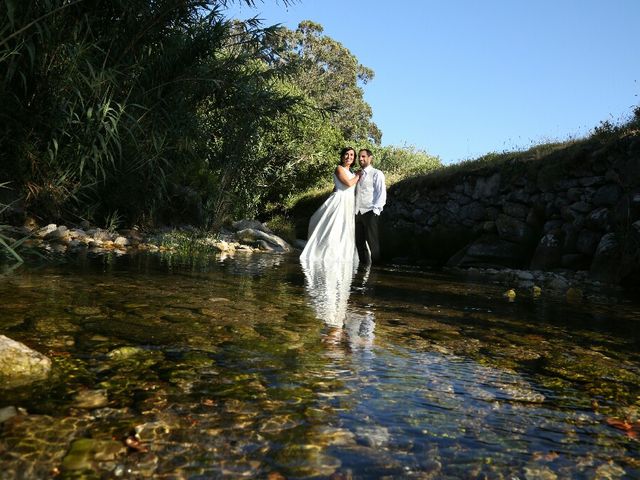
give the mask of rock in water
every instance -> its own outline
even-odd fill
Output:
[[[253,229],[244,229],[236,233],[236,237],[240,243],[247,244],[257,244],[262,240],[268,249],[278,253],[282,253],[291,251],[291,248],[287,242],[275,235],[266,233],[262,231]]]
[[[47,357],[29,348],[23,344],[0,334],[0,388],[11,388],[28,384],[36,381],[45,379],[49,375],[51,368],[51,360]]]
[[[510,289],[503,293],[503,295],[506,299],[510,302],[514,302],[517,295],[515,290],[514,289]]]

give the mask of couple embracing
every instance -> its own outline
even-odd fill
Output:
[[[358,159],[361,169],[355,173],[351,171],[356,159],[356,151],[350,147],[342,148],[339,163],[333,177],[335,188],[331,195],[313,215],[310,219],[308,241],[301,255],[301,261],[306,262],[324,261],[357,263],[358,259],[365,264],[378,262],[380,258],[380,251],[378,235],[378,220],[386,201],[386,190],[384,173],[372,167],[373,156],[370,150],[364,148],[358,152]]]

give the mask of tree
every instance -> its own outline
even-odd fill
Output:
[[[337,163],[339,150],[346,145],[361,146],[381,143],[381,132],[372,120],[371,108],[364,99],[362,86],[373,78],[373,71],[359,63],[354,55],[340,43],[322,34],[322,25],[309,21],[304,21],[294,31],[282,27],[265,40],[272,48],[262,56],[262,61],[271,69],[276,68],[285,75],[277,81],[277,89],[300,99],[295,107],[288,111],[268,118],[256,134],[259,139],[255,152],[255,160],[263,166],[257,184],[262,204],[280,207],[291,197],[307,190],[331,182],[331,174]]]
[[[283,29],[278,38],[279,43],[276,48],[277,54],[273,61],[287,66],[290,73],[290,80],[303,94],[310,106],[328,114],[329,122],[339,129],[345,142],[368,143],[380,144],[382,133],[372,120],[372,109],[364,99],[362,86],[374,78],[374,71],[360,64],[355,56],[339,42],[323,34],[323,26],[308,20],[300,23],[296,30]]]

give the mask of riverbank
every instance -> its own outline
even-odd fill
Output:
[[[402,181],[389,188],[388,203],[381,217],[384,256],[398,261],[464,268],[472,267],[542,271],[587,271],[590,279],[606,283],[638,285],[640,277],[640,130],[629,127],[618,131],[605,132],[583,140],[535,147],[528,151],[488,155],[473,162]]]
[[[240,220],[230,224],[216,233],[201,230],[191,227],[185,227],[180,229],[168,228],[150,232],[141,232],[136,229],[108,230],[90,226],[87,222],[78,226],[71,226],[51,224],[39,227],[32,221],[21,227],[2,226],[2,235],[8,239],[9,244],[14,243],[21,239],[21,248],[36,252],[60,254],[75,254],[79,253],[104,254],[112,252],[118,255],[139,252],[169,252],[191,254],[218,254],[233,255],[236,251],[283,253],[291,252],[292,248],[286,241],[276,235],[262,223],[254,220]]]
[[[199,230],[193,227],[169,228],[144,233],[134,229],[112,231],[84,225],[74,227],[70,226],[51,224],[41,227],[32,224],[24,227],[4,227],[2,233],[26,238],[23,242],[23,251],[29,258],[35,255],[59,259],[64,257],[151,254],[174,256],[189,260],[200,259],[207,263],[208,259],[223,260],[236,254],[289,254],[297,256],[305,240],[296,240],[292,245],[275,234],[264,224],[256,220],[243,219],[230,224],[216,233]],[[516,269],[510,268],[442,266],[423,264],[418,268],[425,270],[441,270],[472,282],[489,283],[502,286],[506,300],[511,302],[522,299],[552,298],[573,303],[586,303],[617,304],[626,293],[619,284],[595,280],[584,270],[573,271],[566,269],[551,271]],[[401,268],[409,263],[405,258],[397,258],[389,261],[382,268]]]

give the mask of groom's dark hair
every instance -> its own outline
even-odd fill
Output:
[[[371,151],[371,150],[365,148],[361,149],[358,153],[358,157],[360,153],[364,151],[365,152],[367,153],[367,156],[372,157],[373,155]]]

